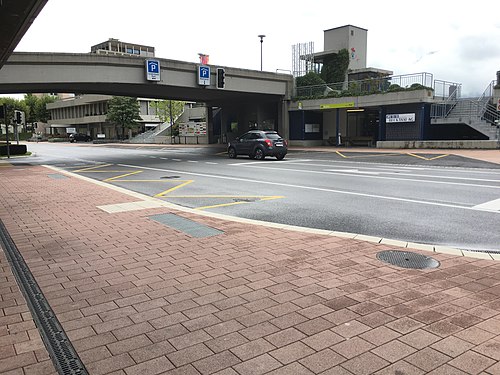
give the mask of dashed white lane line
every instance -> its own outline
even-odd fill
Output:
[[[302,169],[282,168],[261,166],[255,165],[250,165],[250,162],[245,164],[241,164],[242,167],[272,170],[288,171],[301,173],[318,174],[329,174],[333,175],[354,176],[361,178],[366,178],[388,180],[393,180],[409,182],[413,182],[431,184],[442,184],[462,186],[469,186],[481,188],[494,189],[500,189],[500,186],[494,185],[479,184],[467,183],[444,181],[429,180],[423,179],[402,178],[392,177],[373,175],[353,173],[351,169],[351,173],[341,172],[333,172],[328,170],[318,171]],[[498,182],[498,179],[493,181]]]

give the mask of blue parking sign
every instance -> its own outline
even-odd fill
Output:
[[[146,77],[148,81],[160,81],[160,62],[157,60],[151,60],[149,59],[145,61],[146,69]]]
[[[199,65],[198,68],[198,84],[201,85],[207,86],[210,85],[210,67],[205,65]]]

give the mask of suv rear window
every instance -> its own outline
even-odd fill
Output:
[[[270,139],[278,139],[283,138],[280,135],[274,132],[269,132],[271,133],[266,133],[267,138]]]

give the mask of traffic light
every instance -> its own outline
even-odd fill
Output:
[[[215,86],[219,89],[223,89],[225,86],[225,69],[223,68],[217,68],[216,72],[217,86]]]
[[[15,121],[17,124],[21,124],[22,122],[22,116],[21,111],[17,111],[16,109],[15,114]]]
[[[5,116],[5,105],[3,104],[1,105],[0,106],[0,121],[3,121]]]

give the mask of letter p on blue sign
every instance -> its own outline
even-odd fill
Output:
[[[160,70],[161,70],[160,66],[160,62],[157,60],[152,60],[148,59],[145,63],[146,69],[146,79],[149,81],[160,81]]]

